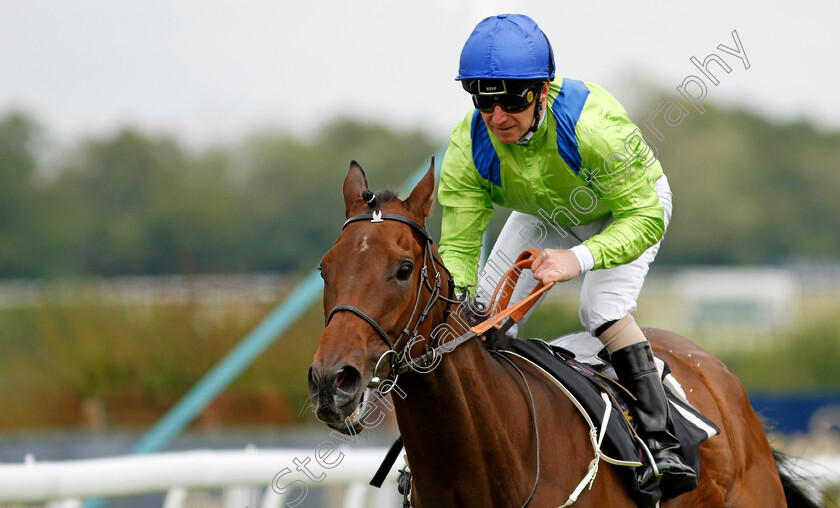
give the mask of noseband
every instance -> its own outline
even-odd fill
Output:
[[[406,348],[418,335],[418,330],[438,300],[444,300],[447,304],[444,313],[444,323],[451,311],[450,306],[459,302],[441,295],[441,273],[438,269],[438,264],[447,275],[450,297],[454,292],[454,281],[439,256],[432,248],[434,241],[423,225],[407,217],[376,210],[370,213],[364,213],[351,217],[345,221],[342,230],[353,222],[364,221],[379,223],[389,220],[401,222],[410,226],[424,237],[423,246],[423,263],[420,273],[420,281],[411,315],[397,339],[393,340],[377,321],[366,312],[355,306],[348,304],[337,305],[330,310],[326,322],[327,326],[336,312],[343,311],[352,312],[367,322],[387,345],[389,349],[380,358],[375,366],[370,386],[377,389],[382,382],[378,375],[379,366],[386,357],[390,357],[390,368],[387,379],[391,381],[383,395],[395,386],[397,377],[411,368],[410,362],[398,348]],[[430,299],[417,317],[421,294],[424,287],[430,291]],[[430,282],[428,268],[430,264],[434,274],[434,286]],[[428,358],[434,361],[434,356],[429,353]],[[411,325],[417,315],[416,321],[410,330]],[[427,343],[427,352],[432,351]],[[404,338],[408,340],[403,344]]]

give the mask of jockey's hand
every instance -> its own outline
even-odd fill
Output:
[[[534,260],[531,268],[535,278],[545,284],[552,282],[563,282],[571,280],[578,276],[581,272],[580,263],[575,255],[571,250],[565,249],[545,249],[542,255]]]
[[[465,291],[464,291],[455,296],[460,303],[460,308],[462,316],[471,327],[480,323],[489,317],[489,312],[485,303],[481,301],[475,296],[471,296]]]

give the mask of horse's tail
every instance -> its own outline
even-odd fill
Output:
[[[782,484],[788,508],[820,508],[820,505],[812,499],[803,487],[805,480],[802,476],[798,474],[788,465],[790,461],[789,457],[779,451],[774,449],[773,454]]]

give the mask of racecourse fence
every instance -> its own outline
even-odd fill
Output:
[[[321,497],[321,506],[352,508],[393,508],[400,505],[396,485],[396,468],[381,490],[367,485],[387,452],[378,448],[282,449],[260,450],[250,447],[243,450],[200,450],[53,462],[39,462],[29,457],[21,464],[0,464],[0,507],[31,506],[37,502],[48,508],[80,508],[86,498],[112,498],[164,492],[163,508],[185,508],[195,506],[206,508],[268,508],[316,506],[312,501]],[[315,496],[315,489],[324,490]]]
[[[384,448],[351,448],[342,446],[311,449],[260,450],[250,447],[243,450],[169,452],[145,455],[55,462],[39,462],[30,457],[22,464],[0,464],[0,501],[3,505],[32,507],[32,503],[40,503],[47,508],[80,508],[85,498],[106,498],[165,492],[162,508],[184,508],[195,506],[206,508],[270,508],[316,506],[311,503],[314,489],[332,489],[331,493],[322,500],[321,506],[351,508],[396,508],[402,505],[396,489],[397,471],[393,469],[382,490],[366,485],[387,452]],[[790,469],[803,483],[808,491],[827,506],[840,505],[840,456],[823,456],[792,460]],[[222,490],[213,497],[205,493],[210,490]]]

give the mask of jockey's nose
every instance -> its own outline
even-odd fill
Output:
[[[310,399],[317,406],[325,405],[335,408],[341,408],[354,402],[361,387],[362,377],[358,369],[350,365],[345,365],[329,371],[319,369],[313,364],[309,369],[308,382]]]
[[[500,104],[494,104],[491,111],[491,115],[492,119],[495,123],[499,123],[504,121],[510,114],[502,108]]]

